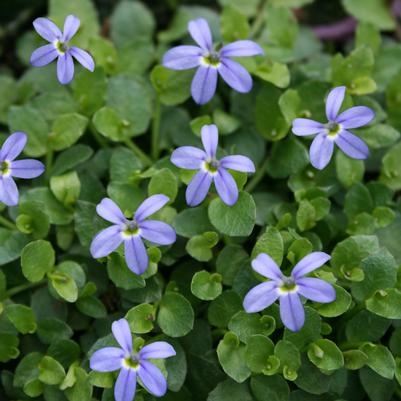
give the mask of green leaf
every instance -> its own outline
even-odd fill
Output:
[[[20,352],[18,348],[19,344],[19,337],[14,334],[4,333],[0,333],[0,362],[7,362],[12,359],[16,359],[19,356]],[[16,373],[17,375],[17,370]]]
[[[218,243],[219,238],[218,234],[212,231],[213,232],[206,232],[201,235],[194,236],[188,241],[185,248],[189,255],[190,255],[195,259],[201,262],[205,262],[211,260],[213,256],[212,248]]]
[[[14,386],[23,388],[24,392],[28,395],[35,397],[41,394],[43,389],[43,385],[38,387],[36,382],[38,382],[39,372],[38,365],[44,356],[38,352],[33,352],[24,356],[19,363],[15,371],[14,381],[13,384]],[[31,391],[35,390],[35,386],[37,391]]]
[[[93,155],[93,150],[89,146],[81,144],[77,144],[59,154],[55,162],[51,171],[53,175],[60,175],[68,171],[73,169],[86,161]]]
[[[340,369],[344,364],[344,359],[342,353],[335,343],[327,339],[320,339],[309,345],[307,355],[311,362],[319,368],[327,371]]]
[[[391,319],[401,319],[401,291],[395,288],[390,288],[385,290],[377,290],[371,297],[366,300],[366,308],[373,313],[386,318]]]
[[[208,311],[208,319],[211,324],[217,327],[221,328],[225,328],[233,315],[240,310],[242,310],[242,301],[238,294],[233,291],[229,290],[222,293],[222,294],[210,303]]]
[[[126,263],[123,257],[116,253],[112,253],[109,258],[107,264],[107,269],[108,275],[110,279],[117,287],[122,288],[126,290],[130,290],[136,288],[145,288],[145,282],[144,278],[135,274],[128,268]]]
[[[18,331],[23,334],[34,333],[37,327],[35,314],[31,308],[25,305],[19,304],[8,304],[5,309],[5,313],[7,317]]]
[[[301,365],[300,353],[296,346],[292,343],[288,341],[284,340],[279,340],[275,347],[274,353],[280,362],[280,371],[282,371],[284,378],[288,380],[293,381],[297,378],[297,372]]]
[[[40,362],[38,366],[39,370],[39,380],[44,383],[49,385],[53,385],[60,384],[63,380],[65,376],[65,372],[63,366],[56,360],[49,356],[44,356]]]
[[[248,255],[242,247],[238,245],[234,244],[228,244],[220,251],[217,257],[216,264],[216,269],[219,274],[221,274],[223,284],[228,285],[232,285],[235,278],[237,274],[243,267],[247,263],[248,259]]]
[[[184,209],[174,217],[173,226],[176,231],[177,235],[184,236],[182,237],[190,238],[194,236],[202,234],[208,231],[212,231],[213,227],[209,221],[208,215],[206,207],[197,207],[191,208]]]
[[[245,192],[240,192],[238,200],[236,204],[232,206],[228,206],[223,203],[220,198],[214,199],[210,204],[208,210],[209,219],[213,225],[220,233],[231,236],[248,236],[252,231],[255,224],[256,216],[256,208],[255,203],[251,195]]]
[[[187,100],[190,96],[191,81],[193,77],[193,70],[183,71],[177,71],[166,68],[160,65],[156,65],[153,69],[150,76],[152,84],[163,104],[168,106],[172,106],[180,104]]]
[[[229,332],[224,335],[224,337],[219,343],[217,347],[217,353],[219,361],[225,373],[237,382],[240,383],[244,382],[251,374],[251,372],[245,363],[245,357],[246,345],[241,344],[237,336],[233,332]]]
[[[162,298],[160,303],[157,321],[162,331],[167,335],[173,337],[180,337],[185,335],[193,328],[194,320],[194,312],[191,305],[185,297],[180,294],[172,292],[167,292]]]
[[[365,170],[364,162],[360,160],[353,159],[347,156],[342,152],[337,152],[336,157],[336,169],[337,177],[339,181],[345,188],[349,188],[354,184],[360,182],[363,178]]]
[[[48,137],[50,130],[48,124],[40,112],[31,106],[26,105],[24,106],[11,106],[8,113],[8,124],[11,132],[20,131],[25,132],[28,136],[28,141],[26,146],[24,149],[24,153],[29,156],[38,157],[42,156],[46,153]]]
[[[303,200],[299,203],[299,207],[297,211],[296,218],[297,224],[301,232],[306,231],[314,227],[316,223],[316,211],[311,202],[307,200]]]
[[[252,260],[256,257],[261,253],[265,253],[272,257],[279,267],[281,264],[283,259],[284,245],[283,239],[279,231],[274,227],[267,227],[265,232],[259,237],[252,251],[251,258]]]
[[[152,91],[150,85],[141,77],[115,76],[110,79],[108,84],[106,104],[118,112],[123,124],[123,134],[124,138],[128,138],[142,134],[147,130],[152,114],[153,109],[152,100]],[[132,21],[130,21],[129,25],[132,25]]]
[[[88,119],[80,114],[74,113],[64,114],[58,117],[54,122],[52,127],[52,131],[48,139],[51,149],[59,151],[67,148],[73,145],[84,133],[88,123]]]
[[[259,64],[257,68],[253,74],[257,76],[263,80],[269,82],[280,88],[285,88],[289,86],[290,80],[290,73],[288,68],[286,64],[279,63],[270,61],[266,61],[263,63]]]
[[[68,302],[75,302],[78,298],[78,288],[73,278],[66,274],[61,272],[55,272],[53,273],[49,273],[48,276],[53,287],[56,291],[59,296]]]
[[[325,304],[318,304],[317,310],[319,314],[325,317],[336,317],[341,315],[345,313],[350,307],[352,302],[352,298],[350,294],[343,288],[337,285],[333,285],[336,291],[336,298],[333,302]]]
[[[347,12],[353,16],[358,20],[372,24],[376,27],[382,30],[390,30],[394,29],[395,25],[394,19],[391,14],[390,10],[382,0],[342,0],[343,5]]]
[[[209,394],[207,401],[255,401],[251,394],[248,387],[247,383],[238,383],[230,379],[225,380],[218,383],[218,384]]]
[[[60,176],[52,176],[50,180],[50,186],[51,190],[54,195],[64,206],[69,207],[75,204],[79,197],[81,188],[81,183],[77,174],[76,171],[71,171],[73,172],[66,173]]]
[[[148,190],[148,195],[150,196],[158,194],[162,194],[166,195],[169,199],[169,203],[173,203],[177,195],[178,190],[177,181],[175,176],[169,168],[163,168],[155,173],[152,177],[149,183]]]
[[[397,190],[401,189],[401,167],[399,162],[399,158],[401,154],[401,143],[399,143],[392,147],[384,156],[382,160],[382,168],[380,177],[380,181],[386,185],[393,190]]]
[[[93,318],[98,319],[106,317],[107,313],[106,309],[102,301],[94,296],[85,296],[80,298],[79,298],[76,304],[77,309],[83,314]]]
[[[270,376],[264,376],[261,375],[252,377],[250,383],[252,391],[257,401],[264,401],[268,399],[270,401],[289,401],[290,390],[287,383],[282,377],[278,375]]]
[[[80,367],[74,367],[74,374],[76,380],[72,387],[70,387],[65,390],[65,394],[68,400],[69,401],[91,401],[92,397],[92,386],[88,379],[88,375],[84,369]]]
[[[361,384],[362,384],[364,391],[368,394],[371,401],[389,401],[393,398],[393,394],[396,387],[396,382],[393,380],[389,380],[384,378],[377,374],[369,368],[362,368],[359,375]]]
[[[368,359],[367,355],[361,351],[359,350],[349,350],[343,352],[344,362],[344,366],[346,369],[353,370],[358,370],[362,368],[366,363]]]
[[[154,326],[153,322],[155,319],[155,309],[153,305],[143,303],[132,308],[127,312],[126,317],[129,323],[132,332],[140,334],[145,333],[152,331]]]
[[[6,264],[20,257],[22,250],[29,240],[27,236],[21,233],[3,228],[0,228],[0,265]]]
[[[46,318],[38,321],[38,326],[37,333],[40,340],[45,344],[51,344],[54,340],[66,339],[70,338],[73,334],[72,329],[63,321],[59,319],[55,318]]]
[[[247,19],[245,15],[239,10],[234,6],[228,5],[223,8],[220,21],[221,27],[221,33],[224,41],[228,42],[232,42],[238,40],[247,38],[250,30],[250,27]]]
[[[366,354],[368,358],[367,365],[378,374],[383,377],[391,380],[394,376],[395,370],[395,362],[393,357],[391,353],[388,348],[383,345],[377,344],[367,343],[360,347],[360,350]]]
[[[262,373],[269,374],[273,370],[273,374],[275,374],[281,361],[277,360],[276,370],[271,362],[273,360],[274,346],[273,342],[267,337],[263,335],[258,334],[250,336],[247,343],[246,354],[246,363],[253,373]]]
[[[47,272],[50,272],[54,266],[55,262],[55,252],[50,242],[42,240],[37,240],[30,243],[24,247],[21,256],[21,260],[22,272],[27,279],[32,282],[37,282],[41,280]]]
[[[194,275],[191,282],[191,292],[198,298],[204,300],[212,300],[216,298],[221,294],[222,290],[222,283],[221,285],[222,278],[219,273],[214,273],[212,274],[204,270],[202,270]]]
[[[122,132],[123,128],[123,124],[120,116],[117,111],[110,107],[105,106],[96,111],[93,117],[93,123],[98,132],[102,135],[114,141],[119,141],[123,140],[123,136]]]

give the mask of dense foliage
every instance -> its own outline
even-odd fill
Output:
[[[0,400],[89,401],[113,401],[117,372],[97,372],[109,347],[139,351],[137,360],[150,358],[167,379],[168,392],[161,399],[175,401],[389,401],[401,396],[401,201],[401,87],[400,2],[380,0],[220,0],[216,2],[144,1],[94,2],[90,0],[49,0],[47,16],[61,28],[67,15],[76,15],[82,24],[70,44],[91,53],[94,63],[82,58],[71,83],[62,85],[57,78],[55,62],[39,68],[30,65],[31,52],[47,43],[33,30],[32,21],[39,16],[33,8],[22,12],[0,30],[2,40],[0,70],[0,144],[12,133],[22,131],[28,135],[21,159],[42,160],[46,170],[30,177],[15,176],[20,195],[16,206],[0,202]],[[201,18],[209,23],[215,43],[221,45],[247,39],[256,42],[265,53],[235,59],[252,74],[253,88],[240,94],[220,79],[211,101],[193,102],[190,85],[196,70],[173,70],[162,65],[163,56],[176,45],[195,45],[188,33],[188,22]],[[302,298],[305,321],[284,326],[278,301],[256,313],[244,311],[244,297],[265,279],[251,262],[263,252],[287,275],[307,255],[329,255],[307,275],[335,290],[335,297],[319,303]],[[369,158],[350,158],[337,147],[327,167],[309,159],[311,137],[295,136],[291,128],[296,117],[326,122],[325,102],[331,89],[346,86],[341,112],[354,106],[365,106],[376,114],[371,124],[351,130],[369,146]],[[229,166],[224,174],[234,177],[238,199],[212,183],[205,200],[186,196],[187,187],[197,171],[179,168],[171,153],[186,145],[202,149],[201,130],[215,123],[219,133],[218,159],[237,154],[248,168],[237,171]],[[92,239],[114,222],[96,208],[107,197],[121,209],[126,238],[142,229],[143,259],[131,267],[123,246],[105,253],[106,239],[96,249]],[[147,198],[160,201],[151,219],[157,221],[160,237],[150,238],[133,215]],[[116,330],[129,335],[122,317],[128,322],[134,341],[124,348]],[[154,396],[138,383],[134,400],[155,400]],[[0,156],[0,180],[11,169],[4,149]],[[152,342],[162,347],[166,359],[152,359]]]

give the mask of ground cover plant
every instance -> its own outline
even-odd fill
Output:
[[[18,1],[0,3],[0,370],[0,400],[61,401],[151,401],[159,398],[171,401],[387,401],[401,399],[401,201],[401,0],[215,0],[197,1],[74,0]]]

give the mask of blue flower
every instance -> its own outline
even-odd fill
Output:
[[[256,272],[270,280],[258,285],[249,291],[245,296],[243,304],[245,311],[249,313],[262,311],[280,298],[280,316],[282,321],[287,328],[293,331],[298,331],[303,327],[305,318],[304,309],[299,295],[316,302],[323,303],[329,303],[335,300],[336,296],[334,287],[330,284],[320,279],[304,276],[321,266],[329,260],[330,256],[323,252],[313,252],[298,262],[292,271],[290,277],[284,276],[280,269],[271,257],[264,253],[259,254],[252,262],[252,267]]]
[[[230,206],[234,205],[238,199],[238,189],[234,179],[227,169],[251,173],[255,172],[255,167],[252,161],[247,157],[239,155],[234,155],[223,157],[220,161],[216,157],[218,142],[218,131],[216,125],[204,125],[201,130],[201,138],[205,151],[191,146],[178,147],[172,154],[171,162],[175,165],[181,168],[193,170],[200,170],[193,178],[187,188],[186,193],[186,198],[188,205],[195,206],[201,203],[205,198],[208,192],[213,181],[217,191],[223,202]]]
[[[213,44],[212,37],[208,23],[205,19],[200,18],[189,22],[188,27],[188,31],[198,46],[188,45],[177,46],[171,49],[164,55],[163,64],[166,68],[177,70],[183,70],[187,69],[198,68],[193,79],[191,89],[192,96],[196,103],[201,104],[207,103],[213,96],[216,90],[218,73],[222,77],[225,82],[231,87],[241,93],[246,93],[250,91],[252,87],[252,79],[249,73],[242,65],[231,59],[231,57],[238,57],[260,55],[264,53],[262,48],[256,43],[250,40],[242,40],[234,42],[224,46],[220,50],[214,49]]]
[[[310,147],[310,159],[313,166],[318,169],[322,169],[326,167],[332,156],[335,144],[348,156],[355,159],[366,159],[370,153],[367,144],[360,138],[348,131],[350,129],[362,127],[372,121],[375,116],[374,112],[369,108],[365,106],[356,106],[338,114],[344,99],[346,88],[343,86],[334,88],[329,94],[326,103],[326,114],[328,121],[327,125],[305,118],[298,118],[294,120],[292,130],[295,135],[302,136],[316,135]]]
[[[100,372],[109,372],[120,370],[114,389],[114,396],[116,401],[132,401],[135,397],[137,377],[138,377],[146,390],[153,395],[159,397],[163,396],[167,390],[167,383],[165,378],[159,368],[152,364],[148,359],[163,359],[177,355],[174,349],[168,342],[161,341],[157,341],[143,347],[137,352],[133,351],[132,337],[128,322],[124,319],[120,319],[112,324],[112,331],[115,338],[121,348],[113,347],[106,347],[95,351],[90,359],[90,369]]]
[[[63,33],[51,20],[44,18],[37,18],[33,23],[36,32],[43,38],[50,43],[37,49],[32,53],[30,60],[31,64],[36,67],[41,67],[48,64],[57,58],[57,75],[58,79],[61,84],[67,84],[73,79],[74,71],[74,66],[73,57],[86,69],[93,71],[95,67],[93,59],[89,53],[75,46],[69,46],[69,42],[76,33],[80,25],[80,20],[73,15],[68,15],[65,20]]]
[[[124,243],[124,252],[126,262],[130,270],[139,275],[144,273],[148,265],[148,255],[144,244],[142,238],[156,244],[163,245],[169,245],[175,242],[176,238],[176,234],[173,228],[167,224],[163,222],[155,220],[144,220],[148,217],[163,207],[170,200],[167,196],[159,194],[150,197],[143,202],[138,208],[132,220],[128,220],[117,205],[110,198],[105,198],[98,204],[96,209],[99,216],[108,221],[115,224],[103,230],[94,238],[90,247],[91,254],[95,258],[103,257],[108,255]]]
[[[15,160],[25,147],[27,140],[27,135],[22,132],[15,132],[7,138],[0,151],[0,201],[9,206],[18,205],[19,195],[18,189],[12,177],[28,179],[35,178],[41,175],[45,169],[44,165],[39,161],[33,159]]]

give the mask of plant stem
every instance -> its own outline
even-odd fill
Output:
[[[265,18],[265,14],[264,10],[267,2],[267,0],[261,0],[261,1],[258,8],[257,15],[254,20],[251,26],[250,33],[250,38],[254,38],[259,32],[264,23]]]
[[[157,160],[159,156],[159,141],[160,131],[161,109],[161,105],[159,97],[157,96],[156,98],[152,126],[151,152],[152,158],[153,160]]]
[[[0,224],[4,225],[3,226],[12,230],[17,230],[17,228],[15,224],[6,218],[0,215]]]
[[[252,192],[263,178],[266,172],[266,170],[268,162],[268,158],[267,157],[261,165],[260,165],[252,179],[251,179],[247,185],[246,184],[245,190],[249,192]]]
[[[151,166],[153,162],[152,161],[133,141],[129,139],[125,139],[124,142],[135,154],[141,160],[145,167]]]
[[[9,298],[27,290],[44,284],[47,283],[47,279],[43,279],[43,280],[33,283],[29,283],[20,285],[12,288],[7,291],[6,293],[6,297]]]

